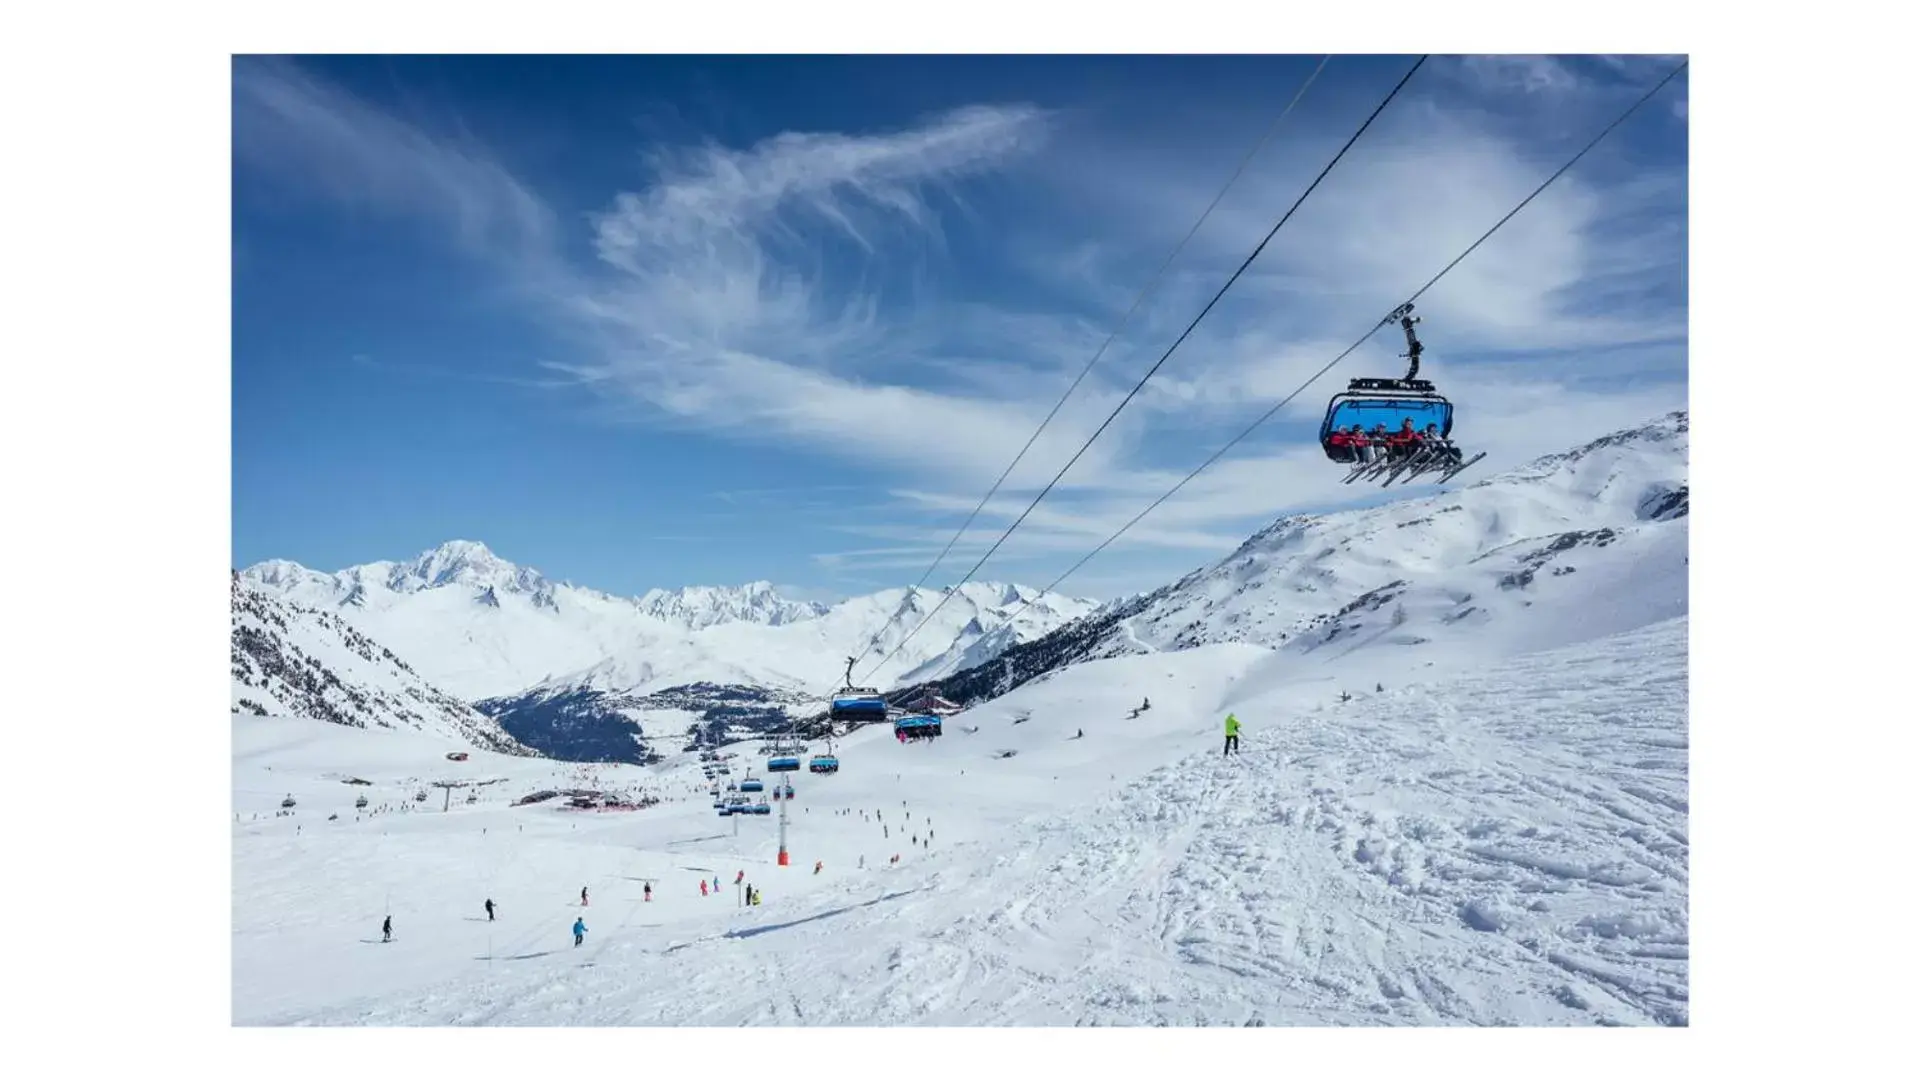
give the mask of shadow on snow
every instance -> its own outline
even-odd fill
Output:
[[[732,939],[743,939],[832,917],[860,908],[873,906],[882,902],[902,897],[926,890],[926,885],[915,889],[885,894],[868,901],[830,910],[787,922],[739,930],[728,930],[720,937]]]

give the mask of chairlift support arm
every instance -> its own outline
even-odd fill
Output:
[[[1409,359],[1410,365],[1404,380],[1410,381],[1417,378],[1423,346],[1417,338],[1414,326],[1421,321],[1420,317],[1411,314],[1415,305],[1409,301],[1394,310],[1384,322],[1398,321],[1404,333],[1408,347],[1408,352],[1401,355]]]

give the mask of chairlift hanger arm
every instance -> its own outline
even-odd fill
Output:
[[[1420,317],[1411,314],[1415,305],[1409,301],[1396,308],[1387,318],[1387,322],[1397,321],[1403,330],[1408,346],[1408,352],[1402,355],[1410,359],[1410,366],[1404,379],[1409,382],[1417,378],[1423,346],[1417,338],[1414,326],[1421,321]]]

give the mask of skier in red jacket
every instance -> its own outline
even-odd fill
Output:
[[[1386,441],[1393,458],[1404,459],[1417,449],[1419,437],[1411,419],[1407,418],[1403,422],[1401,429],[1391,434]]]

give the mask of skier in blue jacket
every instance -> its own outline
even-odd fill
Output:
[[[573,932],[575,939],[575,946],[577,947],[582,944],[586,928],[583,921],[583,917],[577,918],[573,926]]]

